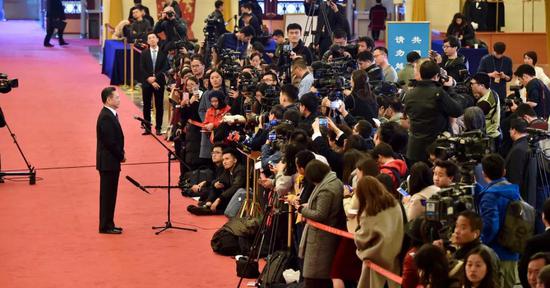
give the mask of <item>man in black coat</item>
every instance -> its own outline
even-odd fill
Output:
[[[99,233],[108,234],[122,234],[122,228],[116,227],[113,220],[117,194],[119,177],[122,163],[126,161],[124,149],[124,137],[122,129],[118,120],[118,115],[116,111],[120,104],[120,98],[117,91],[114,87],[108,87],[102,90],[101,96],[104,106],[99,115],[96,128],[97,138],[96,167],[100,175],[100,202],[99,225]]]
[[[519,186],[521,195],[523,199],[527,199],[528,182],[527,171],[527,165],[529,161],[529,148],[527,128],[528,128],[528,123],[523,118],[511,119],[509,131],[503,131],[509,133],[513,142],[512,146],[505,159],[506,167],[506,177],[510,182]]]
[[[290,45],[292,52],[285,52],[289,54],[282,55],[279,58],[277,66],[282,69],[291,63],[296,57],[300,57],[304,58],[308,66],[312,64],[313,60],[313,55],[309,49],[301,39],[302,37],[302,28],[299,24],[295,23],[291,23],[287,26],[287,30],[288,40],[282,45]]]
[[[173,6],[168,6],[163,9],[161,16],[158,22],[154,25],[153,31],[157,34],[164,32],[166,36],[166,39],[161,46],[165,49],[166,47],[170,47],[173,42],[180,40],[187,41],[187,25],[184,20],[179,18],[174,10]]]
[[[541,252],[550,252],[550,199],[547,199],[543,205],[543,221],[546,228],[545,232],[534,236],[527,241],[525,249],[518,266],[519,274],[521,282],[523,285],[523,287],[529,287],[528,283],[527,274],[527,268],[531,258],[535,254]],[[546,263],[546,265],[550,264],[550,263]]]
[[[328,50],[332,44],[332,32],[340,29],[347,33],[346,34],[349,41],[350,40],[351,32],[350,26],[346,16],[344,7],[334,1],[324,1],[317,7],[315,4],[316,1],[306,0],[304,2],[305,13],[308,14],[311,12],[318,17],[317,25],[314,40],[314,44],[319,46],[319,55],[323,55]],[[310,6],[314,4],[314,7]]]
[[[57,29],[59,45],[69,45],[63,38],[64,29],[67,25],[65,21],[66,17],[64,11],[64,7],[62,4],[61,0],[48,0],[46,8],[47,17],[46,26],[46,31],[47,33],[44,40],[44,47],[54,47],[50,42],[52,36],[55,29]]]
[[[159,39],[157,35],[151,32],[147,36],[147,42],[150,47],[142,52],[141,57],[141,67],[143,78],[142,84],[143,106],[143,118],[149,122],[149,127],[146,127],[143,135],[150,134],[151,118],[151,102],[154,94],[156,117],[155,126],[157,135],[161,135],[163,117],[164,87],[165,89],[166,79],[165,72],[169,71],[169,66],[167,56],[160,50],[158,45]]]
[[[426,61],[420,65],[418,73],[421,79],[417,79],[416,87],[409,91],[404,97],[405,112],[408,116],[410,122],[409,137],[407,149],[407,157],[411,164],[418,161],[427,161],[426,147],[427,147],[436,140],[437,136],[443,132],[450,130],[449,117],[458,117],[463,114],[463,107],[451,95],[455,94],[451,87],[453,81],[452,76],[445,84],[445,88],[439,85],[439,67],[434,61]]]
[[[467,59],[463,55],[459,55],[457,51],[461,48],[460,40],[453,36],[448,36],[444,41],[443,47],[444,55],[442,56],[437,53],[433,53],[432,56],[440,66],[442,68],[446,71],[448,75],[452,77],[458,82],[463,82],[465,78],[461,71],[463,70],[467,71]]]
[[[550,91],[547,86],[543,84],[543,82],[536,78],[536,73],[534,68],[530,65],[526,64],[523,64],[518,67],[514,73],[514,75],[518,77],[519,82],[525,87],[527,93],[526,98],[526,103],[530,105],[534,110],[539,118],[547,119],[550,115]]]

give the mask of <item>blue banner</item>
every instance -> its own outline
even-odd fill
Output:
[[[414,51],[418,52],[422,58],[429,57],[429,51],[431,48],[431,35],[430,22],[425,21],[417,22],[403,22],[389,21],[385,23],[387,27],[386,34],[386,46],[388,50],[388,59],[390,64],[398,71],[403,69],[407,63],[406,57],[409,52]]]

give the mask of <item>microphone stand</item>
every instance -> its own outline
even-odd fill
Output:
[[[173,226],[171,220],[171,188],[175,187],[171,185],[171,160],[173,155],[178,161],[183,162],[183,160],[175,153],[153,133],[151,133],[151,127],[145,123],[138,119],[142,124],[146,131],[167,151],[168,177],[168,186],[145,186],[145,188],[167,188],[167,220],[164,226],[153,226],[152,229],[155,230],[161,229],[154,233],[157,235],[169,229],[175,229],[191,231],[197,232],[197,229],[193,228],[190,228]]]

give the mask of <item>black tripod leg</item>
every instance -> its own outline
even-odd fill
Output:
[[[248,254],[248,258],[246,264],[245,262],[244,270],[246,270],[252,261],[252,259],[259,260],[261,252],[261,248],[263,247],[265,237],[265,233],[267,230],[268,215],[269,215],[272,208],[272,203],[268,200],[265,205],[264,209],[265,213],[257,233],[256,232],[255,238]],[[245,277],[240,277],[237,288],[241,287],[242,282]],[[254,254],[256,250],[257,255]]]

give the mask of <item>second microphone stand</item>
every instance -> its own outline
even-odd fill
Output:
[[[182,162],[183,160],[175,153],[164,143],[156,136],[151,131],[151,125],[147,125],[147,123],[142,123],[143,128],[159,143],[165,148],[168,153],[167,155],[168,171],[168,185],[166,186],[167,190],[167,199],[168,197],[167,206],[168,204],[167,211],[167,220],[164,226],[154,226],[151,228],[155,230],[160,229],[160,230],[154,233],[157,235],[169,229],[175,229],[191,231],[197,232],[197,229],[193,228],[179,227],[172,225],[171,220],[171,187],[172,189],[171,182],[171,160],[173,155],[178,161]]]

